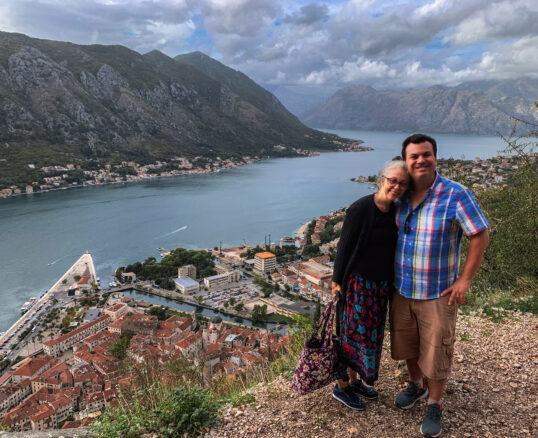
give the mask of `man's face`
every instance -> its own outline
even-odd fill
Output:
[[[406,162],[409,174],[413,180],[429,180],[434,178],[436,169],[437,161],[434,155],[432,143],[426,141],[421,143],[410,143],[406,148],[406,155],[405,162]]]

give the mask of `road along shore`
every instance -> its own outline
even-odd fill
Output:
[[[18,331],[17,327],[21,326],[21,332],[26,328],[25,326],[32,323],[33,317],[32,318],[33,310],[46,305],[56,292],[66,291],[74,281],[74,277],[78,275],[82,277],[86,272],[90,275],[89,284],[93,284],[97,282],[97,278],[94,264],[90,253],[86,252],[68,269],[46,293],[24,314],[0,337],[0,343],[4,342]]]

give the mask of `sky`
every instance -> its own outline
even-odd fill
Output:
[[[451,86],[471,80],[510,79],[524,76],[538,78],[538,0],[337,0],[315,1],[293,0],[0,0],[0,31],[23,33],[32,37],[74,42],[78,44],[120,44],[142,53],[156,49],[170,56],[199,50],[231,67],[241,71],[262,84],[324,89],[335,89],[354,84],[370,85],[381,89],[422,88],[437,84]]]

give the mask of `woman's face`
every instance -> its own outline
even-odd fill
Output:
[[[409,185],[409,175],[404,169],[400,168],[392,168],[387,171],[382,180],[380,189],[387,198],[394,200],[402,196],[408,187]]]

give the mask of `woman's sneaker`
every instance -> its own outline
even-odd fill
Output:
[[[360,380],[354,382],[349,385],[353,390],[356,393],[368,400],[375,400],[378,398],[379,394],[376,390],[372,388],[367,386]]]
[[[424,378],[422,388],[420,388],[412,382],[409,383],[407,388],[402,392],[396,396],[395,401],[396,406],[402,409],[408,409],[412,408],[417,401],[425,399],[428,395],[429,391]]]
[[[442,430],[441,425],[442,411],[443,407],[439,404],[429,404],[426,406],[426,410],[421,427],[421,433],[427,437],[435,438],[440,436]]]
[[[341,388],[336,384],[333,389],[333,397],[351,409],[356,410],[365,410],[366,406],[359,396],[353,390],[349,384],[346,388]]]

